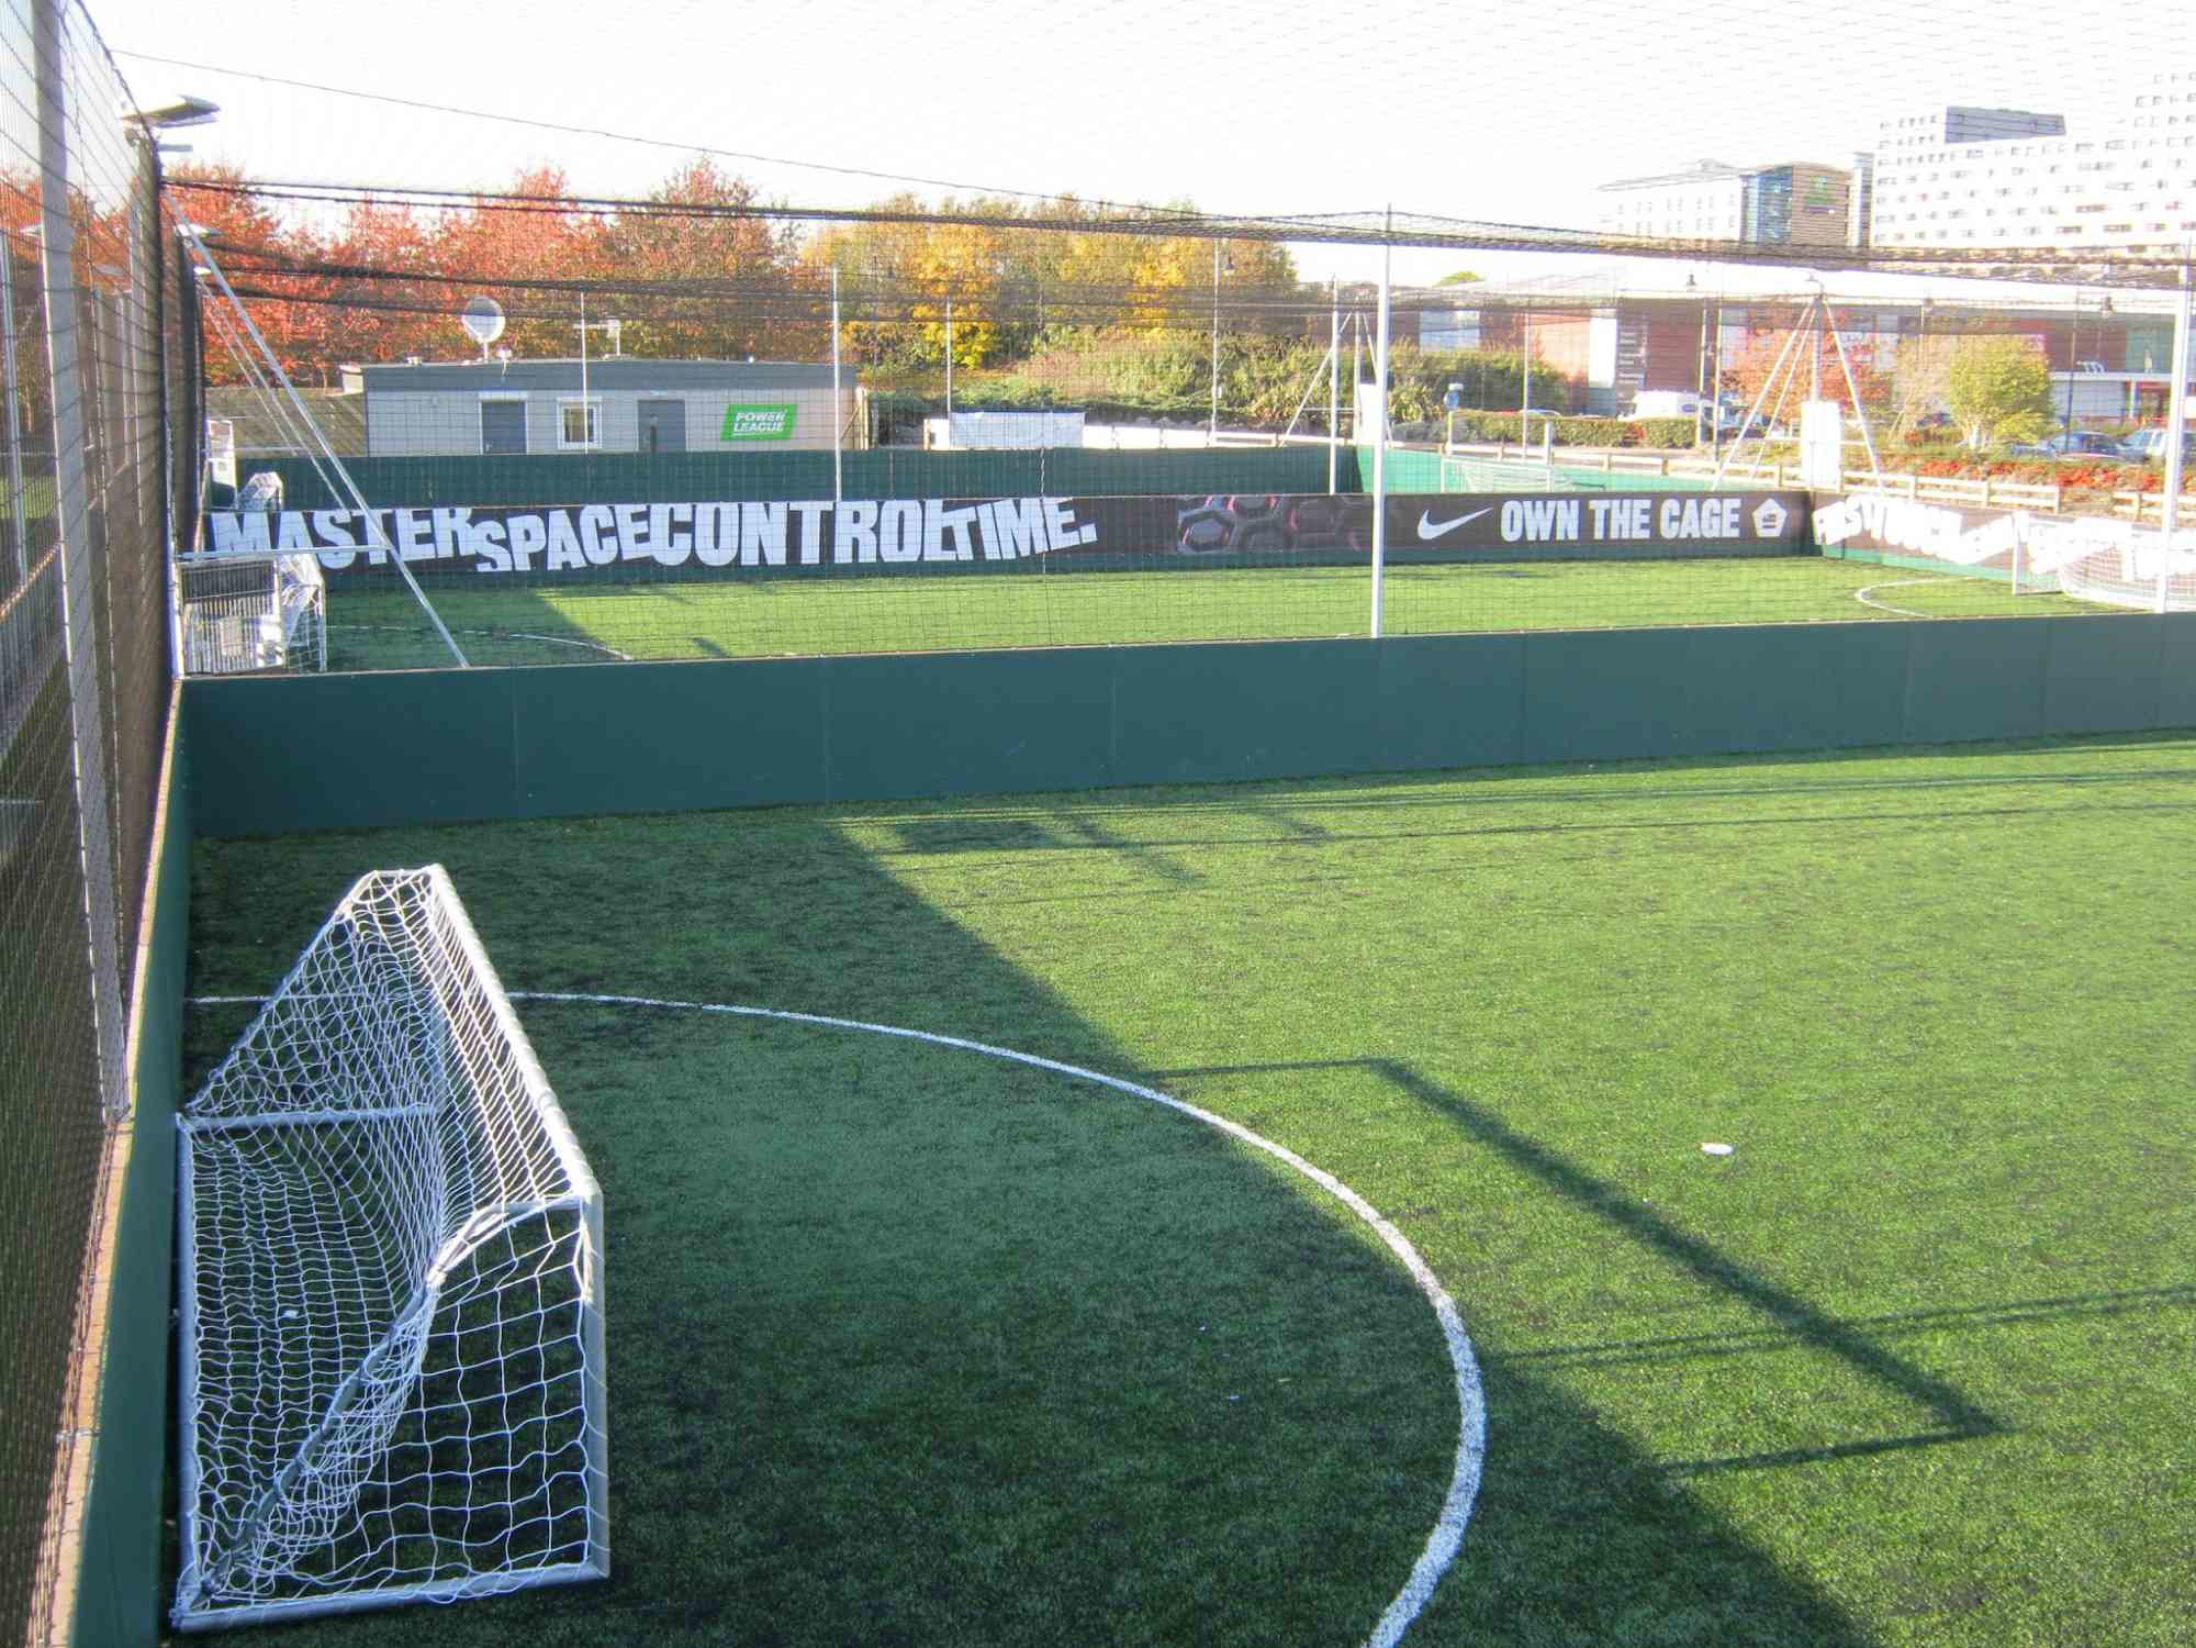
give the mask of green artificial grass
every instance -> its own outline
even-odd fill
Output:
[[[508,986],[755,1002],[970,1035],[1144,1079],[1300,1150],[1397,1220],[1453,1293],[1484,1362],[1490,1427],[1485,1486],[1461,1559],[1409,1640],[1445,1644],[2181,1644],[2194,1638],[2196,1207],[2188,980],[2196,895],[2175,869],[2196,846],[2196,740],[2156,739],[341,834],[196,848],[192,989],[268,989],[351,877],[368,866],[446,862]],[[296,1642],[1358,1642],[1408,1569],[1438,1504],[1457,1418],[1431,1317],[1389,1258],[1299,1181],[1180,1119],[1109,1093],[936,1050],[823,1031],[540,1004],[520,1008],[608,1194],[616,1579],[605,1587],[297,1628]],[[236,1027],[197,1014],[199,1062]]]
[[[1321,637],[1365,634],[1370,614],[1369,572],[1363,567],[1285,567],[1092,573],[1058,572],[1039,562],[1037,570],[985,575],[956,574],[489,588],[439,581],[428,595],[474,663],[594,663],[616,655],[654,659]],[[2004,582],[1957,576],[1930,577],[1855,561],[1796,557],[1675,561],[1465,564],[1395,567],[1386,574],[1386,629],[1395,634],[1738,623],[1887,620],[1905,617],[2037,616],[2096,609],[2056,596],[2015,596]],[[450,661],[409,594],[382,584],[358,589],[339,576],[331,589],[329,667],[337,669],[430,667]]]

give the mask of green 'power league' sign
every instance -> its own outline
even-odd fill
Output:
[[[720,437],[725,442],[766,441],[787,441],[794,431],[797,410],[794,404],[734,404],[727,406]]]

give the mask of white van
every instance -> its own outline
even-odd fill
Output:
[[[1639,391],[1628,416],[1633,419],[1660,418],[1699,418],[1704,407],[1712,404],[1694,391]]]

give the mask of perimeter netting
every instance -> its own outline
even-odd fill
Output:
[[[362,877],[194,1100],[182,1123],[184,1552],[173,1619],[187,1629],[419,1599],[452,1599],[608,1573],[600,1193],[442,868]]]

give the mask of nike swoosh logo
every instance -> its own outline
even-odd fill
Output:
[[[1429,512],[1423,512],[1417,527],[1418,539],[1423,542],[1435,540],[1463,525],[1491,511],[1492,505],[1457,517],[1439,525],[1432,524]]]

